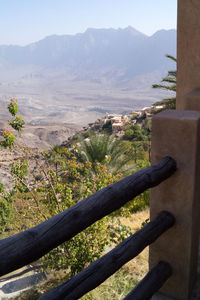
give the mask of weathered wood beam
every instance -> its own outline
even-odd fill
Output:
[[[149,254],[150,269],[156,265],[159,261],[165,260],[173,267],[174,273],[161,289],[160,293],[167,297],[171,297],[175,299],[187,300],[189,299],[196,280],[200,229],[200,179],[200,112],[195,111],[173,110],[168,110],[155,115],[152,119],[152,134],[151,161],[154,162],[168,154],[176,160],[178,170],[173,176],[158,186],[151,190],[150,205],[150,219],[154,219],[161,210],[165,210],[171,212],[175,217],[178,223],[162,239],[162,237],[150,246],[150,256]],[[169,245],[173,242],[173,246]]]
[[[65,283],[55,288],[48,292],[43,296],[38,299],[43,300],[47,300],[51,299],[58,300],[73,300],[78,299],[88,292],[93,289],[99,285],[118,270],[126,263],[130,260],[135,257],[147,246],[152,243],[169,228],[174,225],[175,221],[174,217],[169,213],[163,210],[156,218],[134,234],[122,242],[115,248],[99,259],[94,262],[88,267],[75,276]],[[154,273],[154,279],[156,279],[155,272]],[[131,299],[137,299],[136,297]]]
[[[200,111],[200,80],[199,82],[200,74],[200,41],[199,37],[200,25],[200,0],[178,0],[178,15],[177,38],[177,86],[176,105],[177,109],[182,110],[189,110]]]
[[[147,189],[157,185],[172,175],[176,169],[176,163],[171,157],[166,157],[153,166],[143,169],[97,192],[91,196],[81,201],[67,210],[32,228],[8,238],[0,240],[0,276],[1,276],[30,263],[38,259],[62,243],[68,240],[98,220],[123,206],[126,203]]]
[[[140,283],[123,299],[126,300],[131,300],[135,299],[140,300],[150,300],[151,298],[163,285],[172,274],[172,269],[170,265],[166,262],[160,261],[154,268],[150,270]]]

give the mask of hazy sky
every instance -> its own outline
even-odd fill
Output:
[[[177,8],[177,0],[88,0],[0,0],[0,45],[5,44],[13,44],[24,45],[38,40],[52,34],[74,34],[80,32],[84,32],[88,27],[97,28],[123,28],[130,25],[136,29],[148,35],[152,35],[156,31],[160,29],[167,29],[176,28]]]

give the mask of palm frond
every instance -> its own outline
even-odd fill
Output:
[[[176,78],[172,76],[166,76],[168,77],[164,77],[162,80],[162,82],[165,82],[172,83],[176,84]]]
[[[177,62],[177,57],[176,59],[173,55],[167,54],[165,56],[170,59],[174,61],[175,62]]]
[[[175,109],[176,107],[176,97],[172,97],[170,98],[166,98],[162,100],[155,103],[154,102],[154,106],[162,106],[163,104],[164,108],[165,109]]]
[[[172,71],[168,71],[168,75],[170,76],[174,76],[176,79],[177,71],[175,70],[170,70]]]
[[[175,70],[169,70],[167,76],[163,78],[162,77],[162,82],[169,83],[168,85],[166,84],[153,84],[152,87],[153,88],[163,89],[168,91],[175,92],[176,92],[176,85],[177,81],[176,79],[177,71]],[[155,103],[154,102],[154,106],[161,105],[164,107],[160,110],[169,109],[175,109],[176,107],[176,97],[172,97],[170,98],[166,98],[162,100]],[[174,61],[175,62],[177,62],[177,60],[174,56],[167,54],[166,53],[166,57]]]
[[[155,88],[167,90],[172,91],[176,91],[176,87],[174,86],[170,86],[159,84],[153,84],[152,87]]]

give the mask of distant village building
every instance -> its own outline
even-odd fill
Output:
[[[111,124],[121,123],[122,119],[122,117],[120,116],[116,116],[118,117],[113,117],[111,120]]]
[[[125,124],[129,119],[129,118],[126,114],[125,116],[117,114],[110,114],[112,115],[107,115],[104,120],[104,124],[105,124],[109,121],[111,122],[112,132],[115,133],[120,132],[125,129]]]
[[[147,120],[151,120],[152,115],[156,113],[155,112],[159,111],[164,107],[160,105],[156,105],[158,106],[146,107],[142,108],[144,109],[132,111],[131,113],[127,115],[113,114],[108,114],[103,117],[98,119],[96,122],[89,125],[89,128],[95,130],[100,131],[102,128],[110,126],[112,130],[112,133],[116,135],[116,136],[120,136],[124,135],[127,123],[135,125],[135,124],[141,127],[144,121]]]
[[[117,122],[119,123],[113,123],[112,126],[112,132],[115,133],[119,131],[121,131],[125,128],[125,124],[121,122]]]

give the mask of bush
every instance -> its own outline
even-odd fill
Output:
[[[17,100],[15,99],[11,99],[9,104],[8,105],[8,109],[10,113],[13,117],[11,120],[8,120],[8,124],[16,131],[19,133],[20,132],[21,132],[25,123],[21,116],[16,116],[18,109]],[[8,148],[12,149],[14,147],[15,139],[16,139],[12,131],[10,130],[4,129],[3,132],[3,136],[4,140],[0,142],[0,146],[5,147],[3,148]]]
[[[4,140],[0,142],[0,146],[4,147],[5,148],[10,148],[10,149],[14,147],[15,139],[15,137],[13,133],[9,130],[4,129],[3,132],[3,136]]]
[[[26,203],[22,211],[20,206],[16,207],[16,217],[13,221],[14,227],[21,231],[27,219],[29,226],[33,226],[59,213],[75,204],[82,199],[93,194],[98,190],[103,188],[121,178],[121,174],[112,175],[104,164],[97,164],[94,171],[91,167],[91,163],[86,162],[81,164],[78,160],[78,152],[71,153],[67,148],[54,147],[52,151],[47,152],[43,160],[43,166],[40,159],[36,175],[31,178],[32,181],[35,177],[35,183],[29,184],[30,180],[27,169],[28,165],[26,161],[16,162],[12,167],[12,172],[14,175],[14,190],[18,200],[22,203]],[[101,256],[106,247],[110,247],[114,243],[118,243],[130,234],[129,228],[121,225],[120,221],[116,215],[113,215],[105,217],[89,227],[68,241],[51,251],[43,257],[44,269],[61,270],[66,270],[68,277],[76,274],[93,261]],[[23,214],[23,222],[19,222],[19,214]]]
[[[6,192],[2,187],[2,183],[1,185],[0,198],[0,224],[1,232],[3,232],[7,230],[9,225],[9,223],[11,220],[13,215],[12,200],[10,193]]]

